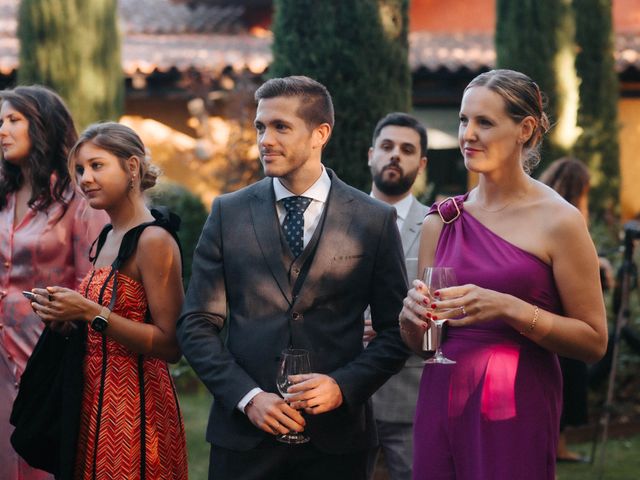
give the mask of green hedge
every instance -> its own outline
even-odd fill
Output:
[[[183,277],[186,290],[190,278],[193,254],[208,214],[208,212],[199,198],[184,187],[178,184],[172,182],[162,181],[155,187],[147,192],[148,197],[151,205],[163,205],[167,207],[181,218],[181,226],[178,235],[182,244],[183,254]]]

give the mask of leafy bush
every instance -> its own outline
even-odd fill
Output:
[[[183,277],[186,290],[190,278],[193,254],[203,226],[208,214],[206,209],[200,199],[184,187],[178,184],[164,180],[148,192],[148,197],[151,205],[163,205],[167,207],[181,218],[181,225],[178,235],[182,244],[183,258]]]

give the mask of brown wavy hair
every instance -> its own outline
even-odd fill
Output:
[[[590,174],[586,165],[581,161],[575,158],[569,157],[563,157],[551,163],[544,172],[540,175],[539,180],[553,189],[563,197],[567,201],[578,208],[578,202],[585,190],[590,184]]]
[[[45,211],[53,202],[59,202],[66,206],[65,194],[70,187],[71,179],[67,166],[68,152],[77,140],[77,134],[72,117],[64,102],[58,94],[48,88],[38,85],[17,87],[11,90],[0,91],[0,101],[8,103],[28,120],[28,132],[31,143],[31,148],[26,159],[33,193],[28,202],[29,207],[39,211]],[[25,182],[21,168],[8,162],[3,158],[0,163],[0,210],[4,209],[8,201],[8,195],[19,190]],[[54,172],[56,176],[55,182],[51,186],[51,176]]]

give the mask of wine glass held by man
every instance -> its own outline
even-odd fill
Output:
[[[309,353],[308,350],[288,348],[282,352],[280,363],[276,380],[277,389],[284,399],[288,401],[297,395],[288,391],[295,383],[294,378],[298,375],[311,373]],[[293,430],[284,434],[280,434],[275,438],[282,443],[295,444],[307,443],[311,438],[303,433]]]
[[[184,297],[181,276],[181,261],[179,247],[173,236],[175,228],[162,226],[146,205],[143,192],[154,185],[159,172],[150,162],[143,143],[136,133],[125,125],[109,122],[89,126],[69,154],[69,169],[78,173],[81,187],[91,206],[108,214],[111,223],[101,233],[93,259],[93,269],[88,273],[77,291],[59,286],[49,286],[45,289],[33,289],[36,297],[33,307],[44,322],[74,321],[89,324],[84,365],[85,376],[78,444],[75,462],[75,478],[138,478],[143,471],[150,478],[187,479],[187,469],[185,432],[167,362],[177,362],[181,355],[176,338],[176,322]],[[128,248],[122,245],[129,245],[133,252],[120,265],[118,260]],[[142,229],[138,237],[130,235],[137,227],[156,222]]]
[[[54,478],[45,472],[31,468],[14,450],[9,440],[13,429],[9,422],[10,414],[26,364],[43,329],[43,324],[21,292],[35,287],[56,284],[72,288],[76,288],[90,267],[87,255],[91,243],[108,220],[104,212],[91,209],[79,189],[73,183],[67,168],[67,155],[78,137],[71,115],[63,101],[55,92],[40,86],[23,86],[0,92],[0,139],[2,154],[0,165],[0,266],[0,281],[3,285],[0,294],[2,340],[0,349],[0,396],[3,400],[0,409],[0,461],[2,478],[31,480]]]
[[[413,455],[415,479],[455,477],[459,479],[554,479],[556,447],[561,403],[561,376],[556,354],[592,362],[604,355],[607,337],[605,310],[601,293],[597,255],[582,216],[553,190],[527,175],[537,158],[540,141],[549,126],[538,85],[525,75],[511,70],[494,70],[477,76],[465,89],[460,110],[459,141],[466,168],[479,175],[479,185],[463,196],[446,200],[433,207],[423,225],[419,259],[420,269],[428,265],[443,265],[455,268],[460,285],[435,292],[437,301],[428,302],[422,282],[416,280],[405,299],[400,318],[403,339],[414,351],[420,352],[423,333],[428,327],[427,318],[452,318],[443,352],[458,363],[447,367],[425,365],[415,422],[415,451],[430,453]]]

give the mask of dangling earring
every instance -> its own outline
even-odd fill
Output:
[[[132,190],[134,189],[134,184],[135,174],[132,174],[132,175],[129,181],[129,189]]]

